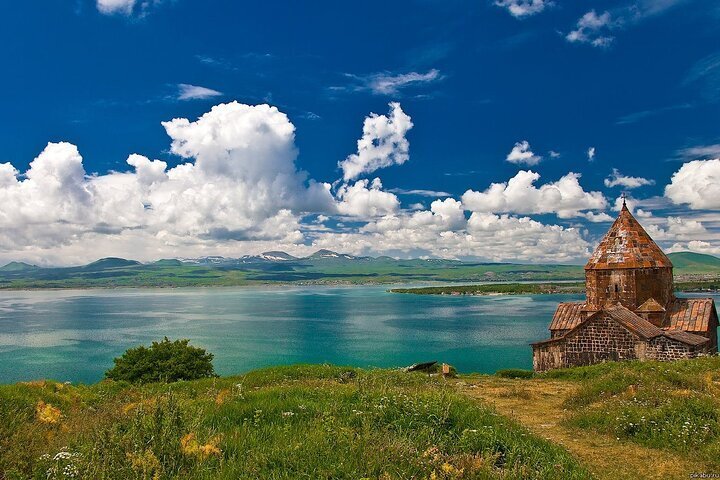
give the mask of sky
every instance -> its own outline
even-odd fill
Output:
[[[0,262],[21,261],[44,265],[76,265],[112,255],[144,261],[217,255],[237,257],[276,249],[303,256],[322,248],[358,255],[552,263],[583,263],[617,214],[623,192],[633,213],[665,251],[693,251],[720,255],[720,3],[708,0],[565,1],[561,0],[411,0],[400,2],[275,1],[253,2],[170,0],[70,0],[62,2],[8,2],[0,19],[0,50],[4,66],[0,81]]]

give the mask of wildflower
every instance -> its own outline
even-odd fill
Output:
[[[158,459],[150,448],[140,454],[134,453],[126,453],[126,457],[130,460],[131,466],[133,470],[143,474],[143,477],[147,477],[150,473],[154,473],[154,476],[159,476],[162,467]]]
[[[462,476],[464,469],[459,469],[455,467],[449,463],[446,462],[442,464],[441,469],[445,474],[457,477]]]
[[[214,455],[220,455],[221,451],[217,445],[220,439],[216,437],[212,439],[206,444],[200,444],[194,433],[189,433],[180,439],[181,449],[182,453],[189,456],[195,456],[202,460]]]
[[[220,455],[221,451],[216,445],[212,443],[208,443],[199,447],[199,451],[201,458],[207,458],[213,455]]]
[[[36,416],[38,420],[42,423],[51,424],[55,424],[59,423],[61,416],[61,411],[57,408],[40,400],[36,406]]]
[[[221,389],[217,394],[215,400],[216,405],[221,405],[225,403],[230,395],[231,394],[230,389]]]
[[[295,413],[291,411],[285,411],[287,412],[282,412],[282,417],[290,417],[294,415],[295,415]]]

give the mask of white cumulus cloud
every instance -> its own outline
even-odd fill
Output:
[[[665,187],[665,196],[676,204],[687,204],[693,209],[715,209],[720,208],[720,158],[710,160],[696,160],[684,163],[680,169],[672,175],[670,184]]]
[[[573,30],[566,35],[566,40],[573,43],[587,43],[596,47],[608,47],[615,38],[607,33],[613,26],[611,15],[608,10],[599,15],[595,10],[591,10],[586,13],[577,21],[575,30]]]
[[[104,14],[121,14],[128,15],[132,14],[134,6],[135,6],[137,0],[97,0],[96,4],[99,11]]]
[[[95,176],[86,176],[79,150],[70,143],[50,143],[32,163],[22,179],[15,176],[6,163],[0,170],[0,197],[3,207],[0,211],[0,228],[6,234],[0,237],[0,249],[9,250],[30,247],[52,248],[69,243],[87,241],[82,238],[96,234],[118,235],[140,231],[165,245],[227,240],[276,239],[286,241],[299,239],[297,218],[305,212],[335,212],[336,204],[330,193],[330,186],[310,180],[295,165],[294,127],[285,115],[269,105],[248,106],[234,102],[217,106],[197,120],[177,119],[162,123],[172,140],[171,151],[189,160],[171,169],[164,162],[133,154],[126,161],[134,170]]]
[[[393,213],[399,209],[400,203],[397,197],[393,194],[382,190],[382,184],[379,178],[375,178],[371,183],[366,179],[359,180],[352,185],[343,184],[338,190],[337,197],[341,202],[338,205],[338,211],[342,214],[360,217],[374,217]]]
[[[371,173],[378,169],[394,165],[401,165],[409,159],[409,143],[405,136],[413,126],[411,119],[402,109],[399,103],[393,102],[390,105],[390,111],[388,115],[378,115],[373,113],[365,119],[363,127],[363,135],[357,142],[357,153],[351,155],[337,165],[343,170],[343,179],[346,181],[354,179],[364,174]]]
[[[571,172],[561,178],[556,182],[547,183],[536,188],[535,183],[540,177],[538,173],[528,170],[519,172],[507,182],[493,183],[486,190],[481,192],[469,190],[462,195],[462,202],[466,209],[477,212],[533,214],[555,213],[561,218],[569,218],[585,216],[591,218],[580,212],[590,210],[604,210],[607,206],[607,202],[604,196],[599,192],[586,192],[579,183],[580,174]],[[606,221],[603,216],[597,221]]]
[[[593,162],[595,158],[596,154],[596,150],[595,147],[589,147],[587,151],[587,155],[588,161]]]
[[[537,186],[538,173],[521,171],[507,183],[493,184],[484,192],[467,191],[461,201],[453,198],[435,199],[427,209],[419,204],[403,210],[397,196],[385,189],[379,179],[354,178],[387,165],[405,163],[409,151],[405,134],[413,124],[396,103],[388,116],[371,115],[366,120],[357,155],[342,170],[349,176],[334,192],[330,184],[314,181],[296,165],[295,127],[284,113],[269,105],[247,105],[233,102],[218,105],[196,119],[178,118],[162,123],[170,139],[170,151],[182,159],[177,166],[139,154],[128,155],[127,170],[88,175],[77,147],[69,143],[50,143],[22,173],[9,163],[0,164],[0,259],[49,264],[78,264],[109,255],[143,260],[210,255],[236,256],[278,249],[303,256],[320,247],[349,253],[484,259],[490,261],[574,261],[587,256],[589,246],[579,229],[547,224],[515,214],[556,213],[559,217],[606,221],[604,197],[597,192],[585,192],[578,183],[579,174],[571,173],[554,182]],[[413,194],[432,194],[414,190]]]
[[[511,151],[506,157],[506,161],[516,164],[524,164],[531,166],[538,164],[542,160],[541,156],[534,154],[530,149],[529,141],[524,140],[515,144]]]
[[[603,180],[606,187],[611,188],[618,186],[622,186],[626,188],[631,189],[649,185],[654,185],[656,181],[640,177],[626,176],[621,174],[618,169],[614,168],[610,176]]]
[[[544,0],[497,0],[494,4],[499,7],[505,8],[514,18],[524,18],[541,13],[546,8],[553,5],[552,1]]]

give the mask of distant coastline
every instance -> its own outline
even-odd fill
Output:
[[[392,293],[424,295],[448,295],[452,296],[469,295],[496,295],[559,294],[580,294],[585,293],[585,286],[583,282],[571,283],[545,282],[538,282],[534,283],[508,283],[473,285],[462,285],[427,287],[395,288],[388,290]],[[706,293],[713,294],[720,293],[720,278],[715,279],[680,281],[675,282],[676,292],[685,293]]]
[[[281,251],[266,252],[260,255],[235,258],[207,257],[192,259],[167,259],[149,263],[119,258],[104,258],[86,265],[67,267],[43,267],[20,262],[12,262],[0,267],[0,290],[77,289],[216,287],[325,285],[330,286],[377,285],[441,286],[454,285],[503,284],[501,289],[456,290],[458,294],[582,293],[583,265],[498,263],[491,263],[442,259],[396,259],[389,257],[360,257],[323,250],[307,257],[298,258]],[[720,258],[708,255],[683,252],[668,254],[675,266],[676,282],[688,282],[682,288],[687,291],[703,291],[720,289],[713,282],[720,277]],[[543,282],[551,286],[533,287],[508,285]],[[574,290],[568,283],[577,282],[581,287]],[[449,293],[442,291],[425,293]]]

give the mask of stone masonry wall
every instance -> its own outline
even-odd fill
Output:
[[[666,305],[673,299],[673,280],[671,268],[646,268],[642,269],[592,270],[586,271],[586,288],[588,305],[596,309],[619,302],[633,311],[649,298],[653,298],[662,305]]]
[[[533,363],[536,371],[544,371],[552,369],[595,364],[610,360],[614,361],[635,359],[668,361],[686,358],[692,358],[705,351],[705,346],[693,347],[663,336],[646,341],[632,333],[607,316],[602,314],[589,320],[564,340],[535,346],[533,353]]]
[[[610,360],[623,360],[636,358],[636,346],[639,339],[605,315],[600,315],[588,320],[579,328],[562,341],[536,346],[534,350],[534,368],[538,371],[575,366],[588,365]]]
[[[636,358],[635,346],[639,339],[606,315],[599,315],[587,321],[587,322],[567,339],[565,349],[566,363],[570,366],[593,364],[609,360],[624,360]]]
[[[646,358],[649,359],[665,361],[694,357],[697,353],[695,348],[665,337],[658,337],[648,342],[646,352]]]

